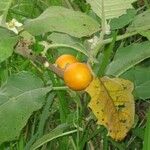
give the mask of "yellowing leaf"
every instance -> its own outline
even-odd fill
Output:
[[[106,127],[108,131],[108,135],[112,137],[115,140],[120,140],[124,139],[134,122],[135,107],[134,102],[134,98],[132,94],[133,89],[134,87],[132,82],[124,79],[118,78],[110,78],[105,76],[104,78],[98,79],[99,78],[94,79],[86,90],[90,95],[91,96],[91,100],[89,104],[89,106],[98,120],[97,123]]]

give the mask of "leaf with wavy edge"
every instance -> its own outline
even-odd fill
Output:
[[[125,14],[126,14],[126,10],[128,9],[132,9],[134,7],[131,4],[137,0],[87,0],[87,1],[91,6],[94,12],[101,18],[103,18],[103,12],[101,11],[104,11],[105,19],[108,19],[117,18],[122,15]]]
[[[108,23],[107,24],[107,20],[114,19],[112,18],[117,18],[124,14],[126,14],[126,10],[128,9],[132,9],[133,8],[131,4],[135,1],[137,0],[87,0],[88,1],[86,2],[90,4],[93,11],[101,18],[102,22],[102,29],[105,34],[110,34],[110,27]]]

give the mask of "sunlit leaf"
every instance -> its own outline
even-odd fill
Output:
[[[100,26],[98,22],[87,15],[78,11],[73,11],[73,10],[58,6],[52,6],[47,9],[38,17],[34,19],[28,19],[25,23],[25,24],[24,28],[33,35],[37,35],[42,34],[48,32],[55,32],[53,31],[59,32],[66,33],[75,37],[80,37],[78,38],[85,36],[89,36],[99,30]]]
[[[133,6],[131,4],[137,0],[127,0],[129,1],[121,0],[86,0],[91,6],[94,12],[101,18],[103,18],[104,17],[103,14],[104,12],[105,17],[105,19],[108,19],[117,18],[122,15],[125,14],[126,14],[126,10],[129,9],[133,8]]]
[[[103,23],[102,22],[103,30],[106,34],[110,34],[110,27],[107,22],[109,20],[114,19],[112,18],[117,18],[123,15],[124,14],[126,14],[127,9],[131,9],[133,8],[132,3],[136,1],[137,0],[126,0],[128,1],[122,0],[86,0],[91,6],[92,10],[100,17]]]
[[[86,90],[90,95],[91,96],[91,100],[89,104],[89,106],[97,118],[97,123],[106,127],[108,131],[108,135],[112,137],[115,140],[120,140],[124,139],[128,132],[131,128],[134,122],[135,107],[134,104],[134,98],[132,94],[133,88],[133,83],[127,80],[126,80],[119,78],[114,78],[104,77],[100,79],[94,79]]]

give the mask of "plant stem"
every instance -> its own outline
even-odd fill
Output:
[[[56,67],[54,67],[56,66],[52,64],[46,59],[48,58],[38,55],[34,54],[34,52],[30,49],[29,48],[29,47],[31,43],[27,43],[27,42],[22,40],[22,41],[19,42],[15,48],[15,52],[18,54],[20,54],[20,55],[33,61],[34,62],[44,65],[44,67],[45,67],[50,70],[56,74],[61,78],[63,78],[63,74],[64,74],[63,70]]]
[[[101,1],[102,9],[102,29],[100,37],[100,41],[102,42],[104,38],[106,26],[106,22],[104,8],[104,1],[103,0]]]
[[[61,87],[53,87],[52,90],[57,91],[61,90],[65,90],[69,88],[67,86],[63,86]]]
[[[113,38],[109,38],[102,41],[100,39],[99,41],[93,50],[94,52],[93,51],[94,56],[96,56],[101,48],[105,45],[111,43],[113,40]],[[133,31],[135,32],[126,33],[122,35],[120,35],[116,37],[116,41],[120,41],[121,40],[129,37],[135,35],[139,33],[137,31]]]
[[[135,35],[139,33],[135,31],[135,32],[126,33],[122,35],[117,36],[116,41],[120,41],[121,40]],[[110,39],[103,40],[103,44],[107,44],[112,42],[113,40],[113,38],[108,38]]]
[[[107,66],[109,63],[112,52],[116,41],[117,32],[116,31],[113,35],[113,40],[109,46],[109,47],[104,50],[104,56],[102,60],[102,64],[101,62],[98,73],[98,76],[103,76],[105,72],[105,70]]]
[[[100,50],[103,46],[103,41],[105,33],[106,26],[105,28],[105,26],[107,22],[106,22],[104,10],[104,1],[103,0],[101,1],[102,11],[102,26],[100,36],[99,41],[95,48],[94,49],[93,54],[91,54],[95,57],[96,57],[99,51],[99,48]]]
[[[80,125],[79,120],[79,106],[77,102],[77,150],[81,149],[79,148],[80,136],[79,123]]]

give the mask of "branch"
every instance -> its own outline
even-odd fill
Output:
[[[48,62],[47,58],[36,54],[28,47],[33,43],[24,40],[20,40],[16,46],[15,48],[15,52],[20,55],[33,61],[34,62],[35,62],[42,65],[52,71],[57,75],[62,78],[63,78],[64,73],[62,69],[57,68],[56,66],[49,62]]]
[[[104,41],[99,40],[97,44],[93,49],[93,53],[95,57],[96,56],[101,48],[105,45],[111,43],[113,40],[113,38],[110,38],[106,39],[102,40]],[[137,34],[139,33],[135,31],[133,32],[125,33],[125,34],[117,36],[116,41],[118,41],[128,38]]]

